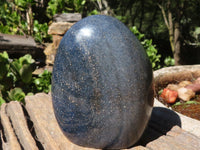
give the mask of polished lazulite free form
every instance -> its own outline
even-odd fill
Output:
[[[112,17],[101,15],[93,15],[85,18],[73,25],[66,33],[60,43],[55,60],[53,71],[52,86],[52,93],[53,105],[56,118],[63,132],[68,139],[74,143],[85,147],[119,149],[129,147],[136,143],[141,136],[147,124],[151,114],[153,103],[152,70],[150,62],[141,44],[128,28],[124,24]]]

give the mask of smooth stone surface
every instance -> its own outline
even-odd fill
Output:
[[[52,85],[52,91],[53,105],[56,118],[62,130],[68,139],[74,143],[86,147],[115,149],[126,148],[136,143],[142,134],[146,126],[152,111],[153,101],[152,71],[150,62],[143,48],[138,40],[126,26],[116,19],[108,16],[98,15],[85,18],[78,22],[69,29],[61,41],[55,60],[53,72]]]

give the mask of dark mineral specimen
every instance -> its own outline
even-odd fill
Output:
[[[128,28],[122,23],[116,19],[108,16],[100,15],[94,15],[83,19],[71,27],[64,36],[60,44],[55,60],[52,82],[52,94],[54,110],[56,118],[62,130],[68,139],[74,143],[86,147],[115,149],[126,148],[136,143],[142,134],[146,126],[151,114],[153,102],[152,69],[150,62],[141,44]]]

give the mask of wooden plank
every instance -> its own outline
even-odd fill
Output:
[[[181,145],[186,149],[186,148],[192,150],[199,150],[200,148],[200,138],[196,136],[195,135],[190,133],[183,130],[179,127],[178,126],[174,126],[167,134],[167,136],[174,137],[173,139],[175,142],[180,144]]]
[[[24,36],[17,35],[1,34],[0,32],[0,49],[2,49],[15,48],[13,47],[18,48],[14,46],[17,46],[26,48],[30,47],[28,48],[32,48],[36,47],[36,42],[35,42],[33,37],[29,36],[28,37]]]
[[[51,101],[51,97],[50,95],[42,94],[38,94],[34,96],[30,96],[26,98],[26,107],[35,125],[35,128],[38,128],[38,134],[46,135],[44,137],[38,136],[41,142],[44,141],[44,143],[48,144],[52,143],[49,141],[44,139],[46,138],[50,139],[55,143],[54,148],[64,149],[68,148],[69,150],[88,149],[86,148],[80,147],[75,145],[66,139],[66,137],[64,136],[59,128],[54,115],[52,106]],[[152,115],[152,117],[150,121],[141,143],[143,142],[143,146],[146,141],[147,147],[141,146],[132,147],[131,150],[137,149],[141,150],[145,149],[145,150],[149,149],[158,150],[156,149],[165,147],[170,150],[170,148],[175,150],[181,148],[182,148],[182,142],[176,142],[178,141],[180,136],[172,136],[172,134],[175,131],[167,133],[175,125],[180,123],[178,118],[177,115],[173,112],[169,112],[172,111],[165,108],[154,108]],[[175,130],[179,135],[182,134],[187,138],[189,136],[195,137],[194,135],[184,131],[181,129],[179,130]],[[170,115],[175,115],[170,117],[175,120],[169,120],[173,122],[170,123],[166,121],[169,119]],[[198,138],[195,140],[193,137],[192,139],[196,141],[196,146],[200,140]],[[185,146],[186,149],[189,150],[191,145],[188,143],[188,147]],[[172,142],[171,146],[168,142]],[[183,134],[183,132],[187,133],[189,134]],[[169,134],[166,137],[165,134]],[[37,124],[37,122],[39,123],[41,124]],[[195,150],[199,150],[192,148]],[[42,128],[41,126],[42,123]],[[52,133],[54,134],[49,134]]]
[[[95,150],[95,149],[78,146],[70,142],[64,135],[60,129],[55,118],[52,105],[51,96],[43,93],[39,93],[34,96],[28,96],[25,98],[26,104],[26,110],[22,109],[22,106],[17,102],[11,102],[7,104],[2,104],[0,113],[2,128],[1,135],[2,147],[0,147],[4,150],[21,149],[33,149],[56,150]],[[172,122],[172,124],[166,123],[169,118],[168,110],[164,109],[154,109],[150,121],[144,134],[140,142],[131,148],[125,150],[128,150],[188,150],[199,150],[200,144],[200,138],[190,133],[183,130]],[[30,133],[30,130],[27,126],[27,119],[31,119],[33,126],[32,130],[36,131],[34,135]],[[36,140],[43,145],[42,146],[38,145],[35,141]]]
[[[141,146],[136,146],[132,148],[128,149],[125,150],[151,150],[145,147],[140,145]]]
[[[25,102],[26,100],[26,108],[31,118],[34,123],[34,126],[36,130],[38,138],[43,144],[46,150],[47,149],[55,149],[66,150],[64,149],[73,150],[98,150],[96,149],[89,148],[78,146],[70,142],[64,135],[60,129],[55,118],[52,105],[51,96],[43,93],[39,93],[41,94],[37,94],[34,96],[27,96]],[[149,149],[142,146],[137,146],[130,149],[133,150],[147,150]]]
[[[55,131],[49,132],[48,133],[48,128],[50,128],[53,121],[52,122],[51,116],[52,116],[49,111],[51,110],[51,106],[49,109],[48,97],[49,96],[43,95],[45,96],[40,95],[42,96],[34,95],[36,96],[30,96],[26,97],[26,106],[27,112],[28,112],[31,119],[34,123],[34,128],[35,128],[38,139],[43,145],[45,149],[52,150],[57,150],[59,146],[53,139],[51,135],[55,133]],[[56,129],[53,126],[52,130]],[[47,125],[49,124],[50,126]]]
[[[14,58],[22,56],[26,54],[30,54],[36,59],[44,59],[45,57],[43,53],[44,47],[40,46],[38,46],[34,40],[34,38],[30,36],[28,37],[19,35],[15,35],[3,34],[0,33],[0,52],[6,51],[11,55],[16,57]]]
[[[76,145],[70,142],[64,135],[60,129],[55,118],[52,106],[51,98],[49,95],[42,93],[39,94],[34,95],[36,96],[27,96],[25,100],[26,102],[26,107],[27,111],[29,114],[31,119],[34,123],[34,126],[38,139],[43,145],[46,150],[67,150],[65,149],[74,150],[93,150],[89,148],[84,148]]]
[[[190,133],[183,130],[179,127],[178,126],[174,126],[171,131],[168,132],[167,135],[164,135],[159,138],[158,139],[151,142],[147,144],[147,148],[154,150],[199,150],[200,146],[200,139],[196,136]]]
[[[19,102],[15,101],[11,101],[11,102],[7,104],[7,115],[8,115],[10,119],[14,130],[23,148],[23,149],[28,150],[38,150],[36,143],[29,130],[27,125],[27,121],[26,120],[21,106]]]
[[[9,120],[9,118],[6,113],[6,110],[7,104],[5,103],[1,105],[1,109],[0,114],[2,127],[1,132],[2,149],[7,150],[21,150],[21,147],[18,141],[11,124]],[[2,137],[5,136],[5,139]]]

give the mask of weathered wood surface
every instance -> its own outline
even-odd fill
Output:
[[[53,17],[53,21],[56,22],[76,22],[82,19],[82,17],[80,13],[64,13],[62,14],[55,14]]]
[[[29,37],[17,35],[1,34],[0,32],[0,45],[1,49],[6,48],[6,50],[8,46],[13,46],[13,47],[15,46],[28,47],[26,48],[31,47],[36,47],[36,44],[33,37],[29,36]]]
[[[187,132],[182,130],[182,129],[177,126],[175,126],[165,135],[160,137],[156,140],[149,143],[148,143],[146,147],[150,149],[157,150],[196,150],[200,149],[200,139],[197,137]]]
[[[33,58],[36,55],[40,57],[38,58],[41,58],[41,55],[45,55],[41,53],[43,53],[43,48],[37,45],[33,37],[29,36],[28,37],[19,35],[15,35],[3,34],[0,33],[0,52],[5,51],[12,55],[24,55],[28,53],[29,54],[33,55]],[[39,55],[38,54],[39,52]]]
[[[0,113],[1,121],[0,131],[1,135],[1,142],[0,149],[7,150],[19,150],[17,149],[33,150],[37,149],[42,150],[93,150],[90,148],[85,148],[75,145],[68,140],[63,134],[60,129],[56,121],[53,111],[51,100],[51,96],[43,93],[39,93],[34,96],[27,96],[25,101],[27,102],[25,106],[17,102],[11,102],[7,104],[2,104]],[[199,150],[200,146],[200,139],[199,137],[184,130],[180,128],[181,124],[179,117],[172,111],[168,109],[160,107],[154,107],[151,118],[149,124],[140,141],[129,150],[195,150]]]

